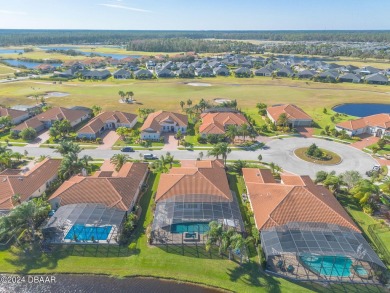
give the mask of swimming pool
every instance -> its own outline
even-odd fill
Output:
[[[209,229],[209,225],[208,223],[200,222],[187,222],[189,223],[185,223],[173,224],[171,227],[171,233],[176,233],[193,232],[197,232],[200,234],[202,234],[208,231]]]
[[[108,237],[112,228],[112,226],[95,227],[91,226],[77,225],[73,225],[72,227],[67,234],[64,239],[70,240],[74,240],[76,234],[77,240],[92,240],[92,236],[95,240],[106,240]]]
[[[350,258],[343,256],[333,256],[310,255],[306,256],[302,256],[300,257],[303,263],[312,271],[321,275],[328,276],[343,277],[347,277],[351,275],[350,269],[352,265],[352,261]]]

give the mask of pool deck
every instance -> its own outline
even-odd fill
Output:
[[[303,281],[337,282],[357,283],[372,284],[380,284],[379,280],[375,278],[373,273],[371,278],[367,278],[361,277],[353,270],[351,270],[351,275],[347,277],[327,276],[318,274],[310,270],[294,255],[286,255],[280,256],[275,256],[268,259],[267,266],[267,271],[274,274],[292,279]],[[372,272],[374,268],[371,268],[370,264],[366,262],[359,261],[356,265],[360,265],[368,272]],[[293,270],[288,270],[289,266],[293,266]]]
[[[162,244],[184,244],[189,245],[193,244],[194,245],[201,244],[205,243],[207,239],[204,235],[205,234],[197,233],[196,239],[191,238],[187,239],[184,238],[184,233],[174,233],[168,232],[164,230],[160,230],[158,231],[154,231],[153,243],[157,245]]]

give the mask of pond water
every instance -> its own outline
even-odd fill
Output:
[[[198,293],[216,293],[220,291],[203,287],[170,281],[148,278],[131,278],[119,279],[102,276],[76,275],[49,275],[49,277],[54,276],[55,278],[55,282],[43,284],[39,284],[31,282],[32,277],[25,276],[26,282],[16,284],[0,283],[0,293],[12,292],[27,293],[34,292],[47,293],[51,292],[64,293],[70,293],[89,292],[93,293],[122,292],[151,292],[168,293],[175,292]]]
[[[24,66],[29,69],[33,69],[38,66],[45,63],[35,62],[33,62],[20,60],[8,59],[4,59],[3,61],[9,65],[17,67],[22,66]],[[51,66],[57,67],[61,66],[61,63],[50,63]]]
[[[22,53],[25,51],[22,49],[0,49],[0,54],[11,54],[18,53]]]
[[[334,111],[354,116],[361,117],[383,113],[390,113],[390,104],[385,104],[363,103],[359,104],[357,103],[347,103],[349,104],[345,104],[339,105],[333,108]]]
[[[142,56],[138,55],[134,55],[113,53],[104,53],[96,51],[87,51],[74,46],[43,46],[45,47],[40,47],[40,49],[45,50],[53,50],[51,49],[58,50],[75,50],[83,54],[88,56],[89,55],[92,53],[96,54],[100,56],[106,57],[110,57],[116,59],[122,59],[128,57],[136,58],[140,58]]]

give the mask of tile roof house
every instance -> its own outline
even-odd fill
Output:
[[[281,175],[281,183],[277,183],[273,178],[270,170],[261,170],[250,168],[243,168],[243,174],[251,206],[254,213],[256,226],[259,230],[268,229],[277,226],[281,226],[292,222],[319,223],[324,223],[338,225],[360,232],[357,226],[337,200],[333,194],[323,186],[317,185],[311,180],[309,176],[287,175]]]
[[[12,198],[15,194],[20,196],[20,201],[23,202],[35,197],[39,197],[45,192],[47,187],[57,178],[57,172],[61,162],[61,160],[47,158],[41,162],[36,164],[32,169],[24,173],[20,170],[12,169],[8,169],[0,173],[0,211],[6,212],[14,208],[17,203],[14,202]]]
[[[221,160],[207,161],[186,160],[188,161],[182,161],[182,166],[172,168],[168,174],[162,174],[160,178],[159,185],[155,196],[156,206],[155,214],[152,229],[153,241],[160,243],[171,243],[187,241],[184,236],[188,230],[176,226],[185,226],[192,223],[198,223],[192,232],[196,232],[191,241],[202,241],[204,232],[208,230],[208,224],[212,221],[216,221],[226,227],[230,227],[240,232],[244,231],[242,219],[236,198],[231,192],[223,164]]]
[[[144,69],[140,69],[134,72],[134,77],[137,79],[149,79],[153,77],[153,75],[151,71]]]
[[[342,82],[347,82],[358,83],[362,80],[361,79],[360,75],[351,73],[347,73],[340,76],[339,77],[339,81]]]
[[[180,130],[183,134],[186,133],[188,123],[188,119],[187,115],[172,112],[160,111],[149,114],[140,130],[141,130],[140,138],[146,140],[158,140],[162,133],[176,133]]]
[[[282,113],[286,114],[289,123],[291,127],[306,126],[311,126],[313,122],[313,119],[306,113],[300,108],[295,105],[291,104],[284,104],[280,105],[274,105],[267,108],[267,115],[271,120],[272,122],[276,123]]]
[[[28,127],[32,127],[38,132],[46,128],[50,128],[55,121],[59,120],[63,120],[65,119],[69,121],[72,127],[73,127],[82,122],[88,119],[90,114],[88,112],[81,110],[77,110],[69,109],[61,107],[54,107],[27,120],[12,129],[12,131],[19,132]]]
[[[243,114],[238,112],[210,112],[206,113],[202,113],[201,116],[202,123],[199,128],[199,133],[203,136],[210,134],[225,134],[225,131],[229,125],[233,125],[240,126],[244,124],[248,124],[247,120]]]
[[[129,70],[122,69],[120,69],[118,70],[113,73],[113,77],[116,79],[130,79],[131,77],[131,72],[127,71]]]
[[[337,124],[335,128],[339,131],[345,130],[348,135],[354,136],[364,134],[370,134],[377,137],[382,137],[390,135],[390,114],[379,114],[368,116],[361,118],[353,120],[345,121]]]
[[[148,164],[144,163],[125,163],[119,171],[115,171],[115,167],[109,161],[105,161],[98,172],[91,176],[86,176],[78,175],[71,178],[62,184],[49,199],[49,201],[53,208],[73,204],[93,203],[98,204],[102,204],[109,208],[115,208],[124,211],[131,211],[137,201],[142,185],[148,173]]]
[[[14,125],[16,125],[26,120],[30,117],[28,112],[26,111],[15,110],[10,108],[8,108],[0,107],[0,117],[5,117],[9,116],[11,119],[11,123]]]
[[[254,74],[257,76],[272,76],[272,70],[268,68],[264,67],[254,71]]]
[[[115,129],[119,127],[133,128],[137,121],[137,115],[129,113],[117,111],[106,111],[108,112],[103,112],[98,115],[92,119],[83,127],[77,131],[77,137],[81,138],[96,139],[100,135],[106,130]]]
[[[366,75],[364,78],[365,82],[369,84],[379,84],[384,85],[388,84],[388,78],[384,74],[374,73],[375,74]]]

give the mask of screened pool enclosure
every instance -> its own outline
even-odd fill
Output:
[[[46,243],[55,244],[62,244],[67,243],[71,244],[84,243],[94,243],[117,244],[117,237],[120,231],[121,225],[126,213],[125,211],[107,207],[101,204],[71,204],[60,207],[50,218],[42,230]]]
[[[177,195],[166,200],[158,201],[156,205],[155,215],[152,227],[153,244],[178,244],[182,243],[189,244],[201,243],[205,242],[204,234],[208,231],[210,222],[215,221],[223,225],[226,229],[231,228],[239,232],[244,232],[244,227],[237,201],[234,195],[232,202],[219,196],[205,195]]]
[[[386,273],[386,267],[382,262],[362,235],[362,234],[345,227],[323,223],[300,223],[294,222],[282,226],[274,227],[261,231],[261,243],[267,262],[267,270],[271,272],[291,278],[303,280],[336,281],[367,283],[379,283],[382,274]]]

